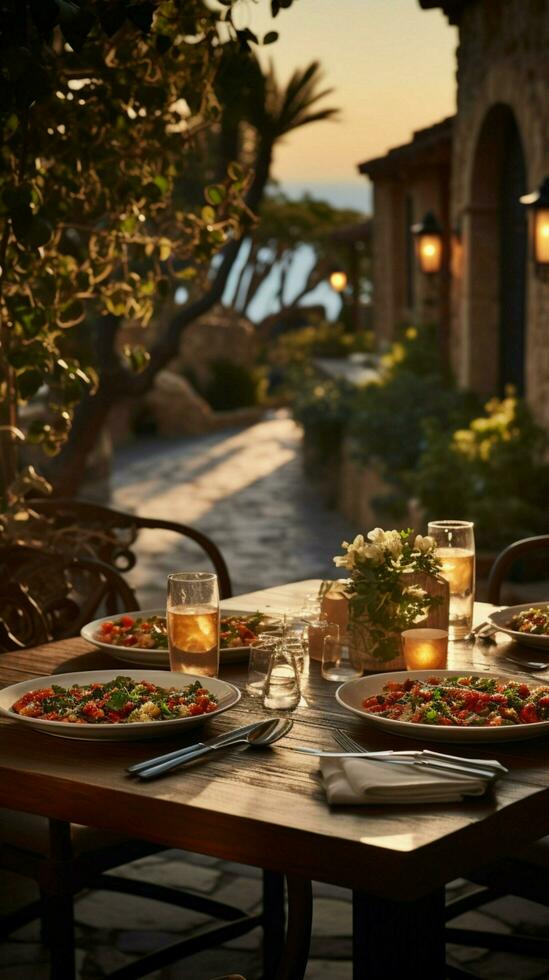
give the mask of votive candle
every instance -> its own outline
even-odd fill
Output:
[[[405,664],[408,670],[429,669],[441,669],[447,667],[448,631],[440,629],[418,627],[404,631],[401,633]]]

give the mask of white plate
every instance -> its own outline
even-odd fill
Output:
[[[67,688],[75,684],[106,683],[120,675],[120,670],[96,670],[38,677],[9,686],[0,691],[0,715],[51,735],[74,739],[117,741],[140,740],[170,736],[203,723],[234,706],[240,700],[241,692],[235,686],[219,679],[186,674],[150,670],[133,672],[135,681],[145,680],[165,688],[170,686],[181,690],[198,679],[219,701],[217,709],[206,714],[158,722],[142,722],[119,724],[110,723],[85,725],[43,720],[23,716],[10,711],[11,706],[26,693],[56,684]]]
[[[514,616],[523,611],[533,608],[539,608],[545,611],[549,606],[549,602],[539,602],[533,601],[529,603],[507,607],[489,614],[488,619],[497,629],[505,633],[518,643],[522,645],[547,650],[549,653],[549,635],[542,635],[528,634],[513,630],[506,626],[506,625]]]
[[[549,721],[492,728],[472,727],[451,727],[423,724],[384,718],[365,710],[362,706],[363,700],[382,691],[383,685],[389,681],[400,681],[408,679],[424,680],[430,676],[457,677],[469,674],[480,677],[497,677],[508,681],[527,682],[524,677],[513,677],[509,675],[483,671],[464,671],[460,674],[458,670],[419,670],[417,671],[399,671],[367,676],[349,681],[340,686],[336,692],[336,699],[343,707],[363,718],[368,724],[390,733],[419,740],[454,742],[477,742],[512,741],[532,738],[549,733]],[[541,681],[532,681],[532,686],[539,686]]]
[[[101,618],[87,624],[81,629],[81,635],[84,639],[98,647],[120,662],[134,665],[160,668],[169,666],[169,656],[167,650],[159,650],[136,647],[126,647],[104,642],[96,636],[103,622],[118,620],[124,615],[144,619],[154,616],[166,616],[166,607],[154,609],[131,611]],[[220,664],[226,664],[247,660],[249,653],[249,646],[240,646],[220,650]],[[249,611],[233,610],[226,610],[220,609],[221,619],[236,616],[248,617],[254,614]],[[265,615],[263,628],[273,628],[281,620]]]

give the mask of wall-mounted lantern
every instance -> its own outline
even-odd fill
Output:
[[[426,274],[432,274],[440,272],[442,264],[443,245],[442,236],[442,229],[433,213],[429,210],[420,223],[412,225],[411,230],[415,238],[415,245],[416,257],[420,270]]]
[[[348,281],[348,277],[345,271],[339,268],[333,268],[329,275],[329,283],[331,287],[336,293],[341,293],[346,289]]]
[[[545,177],[538,190],[520,198],[520,202],[528,208],[531,216],[533,258],[538,265],[549,266],[549,177]]]

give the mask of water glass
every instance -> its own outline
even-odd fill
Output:
[[[264,693],[265,684],[269,669],[271,659],[277,644],[277,638],[264,635],[249,644],[249,658],[248,675],[246,685],[246,691],[253,697],[262,697]]]
[[[428,533],[437,543],[436,555],[442,563],[441,576],[449,582],[449,639],[458,641],[472,630],[475,584],[475,551],[474,526],[472,522],[452,520],[429,521]]]
[[[284,649],[281,643],[277,643],[270,658],[269,669],[265,681],[263,700],[263,705],[265,709],[278,712],[294,710],[299,704],[301,696],[300,681],[300,672],[294,655],[288,648]]]
[[[359,648],[354,645],[352,638],[347,633],[340,636],[325,636],[323,647],[321,670],[322,677],[327,680],[343,682],[361,676],[363,671],[361,652]]]
[[[199,572],[179,572],[168,575],[167,610],[167,624],[170,666],[171,671],[217,678],[219,670],[219,595],[217,575],[211,572]]]
[[[303,672],[307,646],[307,642],[303,628],[294,626],[289,628],[286,626],[280,629],[264,631],[262,636],[275,638],[281,646],[283,650],[290,652],[295,658],[299,670]]]

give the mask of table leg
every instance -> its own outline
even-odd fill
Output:
[[[285,933],[284,878],[281,873],[263,870],[263,913],[264,917],[263,928],[263,975],[266,980],[271,980],[275,976],[278,963],[284,945]]]
[[[401,902],[373,897],[361,891],[353,891],[353,980],[385,980],[389,977],[412,976],[424,976],[434,980],[443,980],[445,973],[444,917],[444,890],[440,889],[425,897],[412,902]]]

